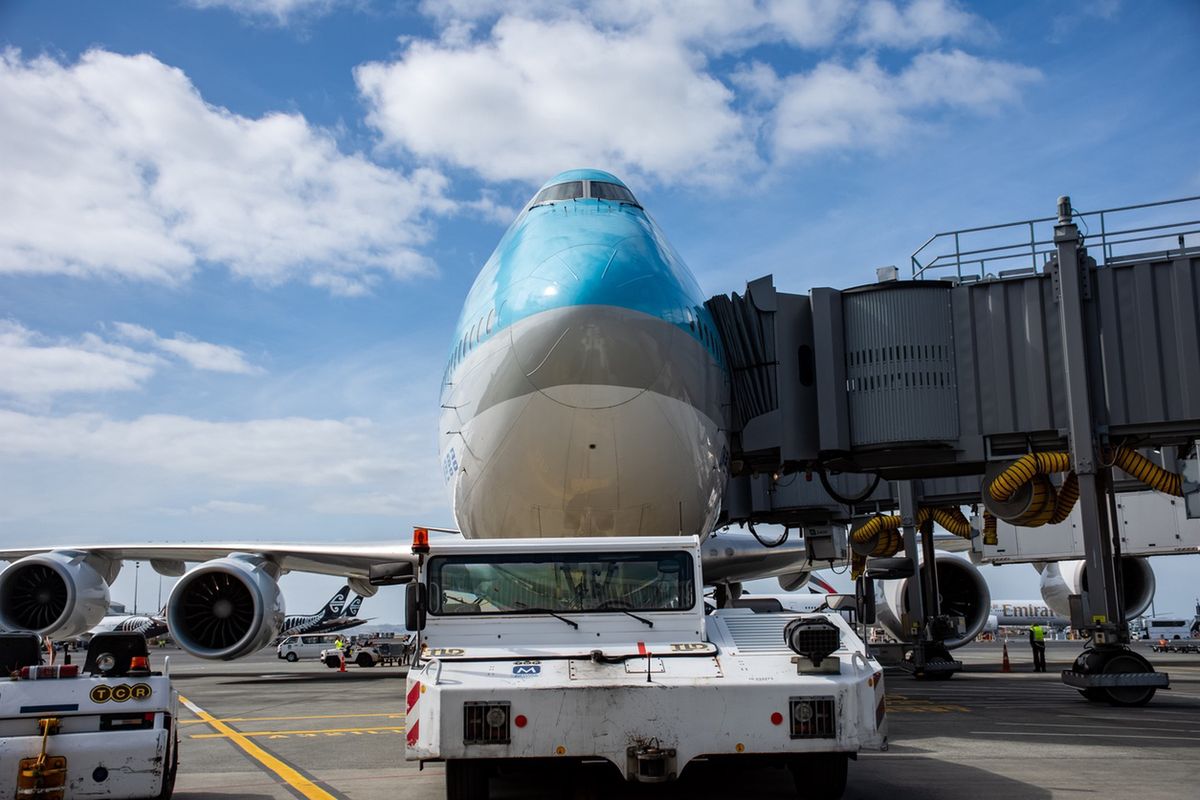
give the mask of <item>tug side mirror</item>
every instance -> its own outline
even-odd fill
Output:
[[[406,594],[406,606],[405,627],[410,631],[423,631],[425,627],[428,602],[428,589],[424,583],[409,583]]]
[[[874,584],[874,578],[863,576],[858,579],[856,589],[858,609],[858,618],[861,623],[873,626],[876,622],[876,602]]]

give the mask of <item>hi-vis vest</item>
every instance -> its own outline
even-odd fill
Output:
[[[1042,626],[1038,625],[1031,626],[1031,631],[1033,635],[1033,640],[1036,642],[1040,642],[1044,641],[1045,630]]]

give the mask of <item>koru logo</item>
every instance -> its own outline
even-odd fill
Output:
[[[114,686],[104,685],[99,685],[90,690],[89,697],[94,703],[101,704],[109,701],[123,703],[132,700],[143,700],[149,698],[152,694],[152,689],[147,683],[132,684],[119,684]]]

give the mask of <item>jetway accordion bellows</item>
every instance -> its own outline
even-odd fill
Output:
[[[904,442],[948,442],[958,439],[957,395],[949,284],[929,281],[885,284],[842,294],[850,437],[851,446],[857,447]]]

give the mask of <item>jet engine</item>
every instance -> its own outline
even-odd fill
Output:
[[[945,647],[952,649],[967,644],[984,630],[990,614],[990,594],[985,579],[974,565],[960,558],[939,554],[935,560],[942,615],[963,617],[966,629],[959,636],[945,640]],[[894,637],[901,640],[907,639],[903,631],[902,619],[908,612],[907,581],[920,580],[919,576],[902,580],[882,581],[877,584],[877,620]],[[923,563],[921,569],[927,569]]]
[[[285,606],[277,581],[279,570],[275,564],[261,557],[247,554],[234,554],[207,562],[186,573],[172,590],[167,607],[167,623],[173,637],[182,648],[200,658],[229,660],[241,657],[262,648],[277,636],[283,625]]]
[[[1070,594],[1085,594],[1088,590],[1088,578],[1086,562],[1082,560],[1046,564],[1042,569],[1041,592],[1044,600],[1055,612],[1065,617],[1070,617],[1069,598]],[[1147,558],[1132,556],[1123,556],[1121,560],[1122,595],[1124,602],[1124,615],[1127,620],[1133,619],[1145,612],[1153,599],[1156,589],[1156,579]]]
[[[65,638],[79,635],[98,624],[107,612],[109,601],[109,580],[115,577],[120,565],[97,557],[70,551],[53,551],[26,557],[12,563],[0,575],[0,629],[33,631],[39,634]]]

